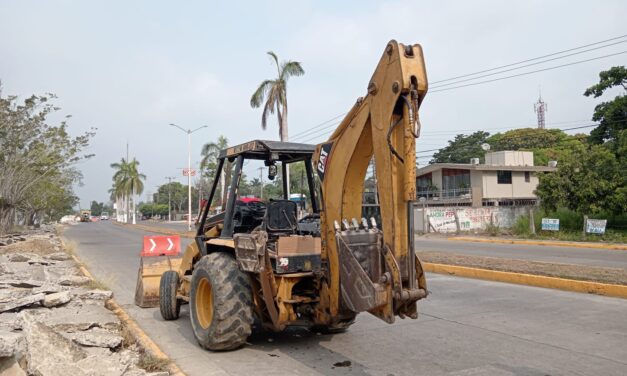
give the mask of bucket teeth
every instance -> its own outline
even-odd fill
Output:
[[[352,221],[353,230],[358,231],[360,227],[358,222],[356,218],[352,218],[351,223]]]
[[[375,230],[377,229],[377,225],[376,221],[374,217],[371,217],[370,220],[372,229]]]
[[[343,228],[346,232],[347,231],[351,230],[351,227],[347,219],[344,219],[342,220]]]
[[[369,226],[368,228],[368,223],[366,219],[362,217],[361,220],[362,227],[364,230],[368,230]]]

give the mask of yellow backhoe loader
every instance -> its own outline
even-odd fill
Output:
[[[226,162],[233,165],[226,210],[222,214],[208,218],[209,207],[216,196],[218,178],[213,183],[209,199],[199,220],[195,241],[185,250],[179,269],[164,272],[160,281],[160,310],[164,320],[178,319],[181,304],[188,303],[193,331],[200,345],[208,350],[231,350],[245,344],[255,317],[268,329],[280,332],[289,326],[303,326],[331,332],[343,331],[353,323],[358,313],[368,312],[389,323],[395,322],[395,316],[417,318],[417,300],[427,297],[427,287],[422,266],[414,251],[411,215],[416,198],[415,173],[415,141],[420,131],[418,109],[427,92],[427,79],[421,45],[406,45],[391,40],[387,45],[367,88],[367,95],[359,99],[327,141],[318,145],[256,140],[224,150],[219,155],[216,176],[220,177]],[[241,200],[237,194],[245,160],[261,160],[268,168],[270,177],[278,175],[279,167],[285,177],[288,164],[304,161],[311,213],[298,220],[296,203],[289,200],[286,179],[282,179],[283,198],[266,202]],[[375,164],[380,220],[362,218],[362,203],[366,171],[373,158]]]

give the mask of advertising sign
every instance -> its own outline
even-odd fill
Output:
[[[607,220],[595,219],[587,219],[586,226],[586,233],[599,234],[604,234],[606,228]]]
[[[541,229],[547,231],[559,231],[559,219],[543,218],[542,219],[542,225]]]

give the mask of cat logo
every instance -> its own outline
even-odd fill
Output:
[[[318,160],[317,171],[321,181],[323,181],[329,156],[333,143],[329,143],[322,145],[320,149],[320,155]]]

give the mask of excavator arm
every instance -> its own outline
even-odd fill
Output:
[[[327,141],[317,146],[314,156],[314,162],[320,181],[322,209],[321,214],[322,258],[328,262],[328,273],[324,288],[328,289],[330,317],[335,317],[347,310],[354,312],[367,311],[388,322],[393,322],[395,316],[417,318],[416,301],[427,296],[426,283],[420,262],[415,255],[410,219],[416,196],[415,141],[420,132],[418,110],[427,92],[428,84],[421,45],[406,45],[390,40],[368,85],[368,95],[359,99]],[[377,189],[380,208],[381,223],[353,220],[361,217],[364,181],[369,163],[374,157]]]

